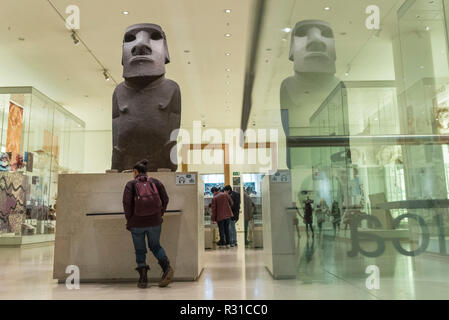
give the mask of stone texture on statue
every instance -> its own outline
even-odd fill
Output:
[[[177,134],[171,133],[180,128],[181,106],[181,96],[180,89],[177,83],[165,78],[165,64],[170,62],[165,34],[160,26],[152,24],[137,24],[127,28],[124,36],[122,61],[124,82],[120,83],[116,88],[113,95],[113,145],[112,168],[120,171],[132,169],[135,163],[143,159],[149,159],[148,171],[156,171],[160,168],[167,168],[173,171],[177,171],[177,164],[172,162],[170,156],[172,151],[176,152],[176,142]]]
[[[294,62],[294,75],[287,78],[282,82],[280,93],[280,108],[287,111],[282,113],[282,117],[288,116],[288,119],[283,119],[284,130],[287,136],[292,135],[290,128],[301,127],[309,127],[309,118],[320,106],[327,97],[337,85],[340,81],[335,76],[336,69],[335,64],[336,59],[335,46],[335,41],[331,27],[327,22],[318,20],[306,20],[297,23],[292,31],[291,38],[291,44],[289,60]],[[291,167],[289,154],[287,149],[287,164],[289,168]]]

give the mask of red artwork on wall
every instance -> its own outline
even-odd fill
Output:
[[[12,152],[12,159],[15,159],[17,154],[20,154],[21,140],[22,135],[23,119],[23,108],[17,105],[12,102],[10,102],[8,122],[7,138],[6,143],[6,152]]]

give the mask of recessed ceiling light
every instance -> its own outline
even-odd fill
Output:
[[[284,28],[281,30],[286,33],[292,32],[291,31],[292,29],[288,27]]]
[[[231,71],[230,68],[226,68],[226,71],[229,72]]]
[[[130,13],[127,11],[123,11],[122,13],[123,15],[127,15]]]
[[[345,72],[345,76],[349,76],[349,72]]]
[[[226,37],[231,37],[231,34],[230,33],[226,33],[225,36]]]
[[[231,9],[227,9],[226,8],[225,13],[229,13],[227,14],[231,13]]]
[[[324,6],[324,10],[328,11],[332,9],[331,8],[330,6],[326,6],[325,8]]]
[[[426,26],[425,29],[427,31],[431,30],[430,29],[430,26]]]
[[[228,52],[225,53],[226,56],[230,56],[232,54]]]

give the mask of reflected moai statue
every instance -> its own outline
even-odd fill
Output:
[[[320,106],[326,98],[339,83],[339,79],[335,77],[336,69],[335,64],[336,60],[335,41],[332,29],[327,22],[318,20],[305,20],[297,23],[291,33],[291,44],[289,56],[289,60],[294,61],[294,75],[287,78],[282,82],[280,93],[280,102],[282,122],[286,136],[296,135],[290,132],[292,127],[309,127],[309,119]],[[287,147],[287,166],[291,168],[289,152]]]
[[[170,136],[173,131],[180,128],[181,106],[181,96],[180,89],[177,83],[165,78],[165,64],[170,62],[165,33],[160,26],[153,24],[136,24],[127,28],[124,36],[122,61],[124,82],[120,83],[116,88],[113,95],[113,144],[112,169],[120,171],[132,169],[135,163],[143,159],[149,159],[148,171],[156,171],[160,168],[167,168],[173,171],[177,171],[177,165],[171,161],[170,154],[172,149],[176,152],[176,141],[170,141]]]

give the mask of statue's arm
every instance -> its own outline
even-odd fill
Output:
[[[113,145],[114,147],[117,146],[118,140],[118,119],[120,115],[117,98],[117,94],[116,91],[114,91],[112,101],[112,125],[113,141]]]
[[[118,147],[119,122],[118,122],[120,114],[118,106],[117,95],[116,97],[116,92],[115,90],[113,95],[112,102],[112,141],[113,139],[112,162],[111,169],[117,169],[121,172],[121,159]]]
[[[170,133],[174,130],[178,129],[180,128],[181,116],[181,94],[179,86],[176,83],[176,87],[174,91],[171,103],[170,126]]]
[[[281,86],[280,91],[280,108],[282,125],[286,136],[289,136],[289,98],[286,86],[286,84],[285,79]]]

